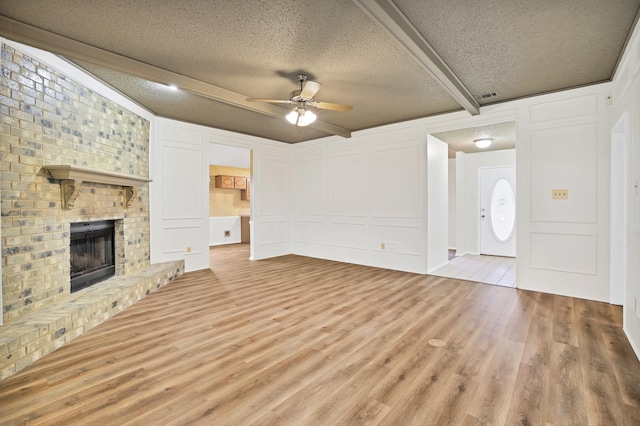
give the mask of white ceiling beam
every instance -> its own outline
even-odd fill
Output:
[[[8,39],[54,53],[70,59],[80,60],[160,84],[177,86],[181,90],[203,97],[268,116],[281,119],[290,110],[266,103],[246,102],[248,96],[235,92],[189,77],[148,64],[68,38],[0,15],[0,35]],[[308,126],[321,131],[349,138],[351,134],[350,130],[325,122],[318,120]]]
[[[459,104],[472,115],[479,115],[479,103],[426,40],[410,22],[398,7],[390,0],[353,0],[358,6],[404,46],[408,51],[423,67],[429,71],[432,75]]]

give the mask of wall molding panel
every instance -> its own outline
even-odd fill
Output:
[[[598,164],[598,136],[596,123],[548,128],[530,132],[531,186],[531,222],[582,223],[597,224]],[[566,189],[569,193],[568,199],[564,200],[551,199],[553,189]]]
[[[598,110],[597,105],[598,97],[594,94],[587,94],[587,95],[571,97],[558,101],[554,101],[542,103],[531,106],[529,113],[530,117],[530,123],[533,124],[544,122],[551,122],[559,120],[596,115]]]
[[[530,240],[530,253],[531,258],[530,262],[531,268],[588,275],[597,275],[597,235],[558,234],[532,232]]]

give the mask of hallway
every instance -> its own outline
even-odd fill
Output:
[[[481,255],[465,255],[458,257],[450,257],[449,264],[438,269],[430,274],[443,277],[460,279],[508,287],[515,287],[516,283],[516,258],[508,257]]]

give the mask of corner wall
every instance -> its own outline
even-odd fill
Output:
[[[627,218],[627,226],[626,233],[611,243],[620,245],[616,249],[627,252],[627,263],[626,274],[617,274],[621,277],[627,277],[623,284],[624,292],[623,300],[624,329],[638,357],[640,358],[640,261],[640,194],[640,25],[637,24],[614,77],[612,93],[613,103],[613,112],[610,123],[610,129],[618,123],[626,124],[625,129],[616,129],[622,131],[624,140],[617,141],[626,145],[628,173],[626,177],[627,185],[626,197],[627,205],[618,208],[626,208]]]

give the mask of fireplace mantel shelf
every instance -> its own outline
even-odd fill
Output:
[[[60,181],[62,196],[62,204],[64,209],[70,209],[74,207],[75,201],[80,193],[81,185],[82,182],[88,182],[120,186],[124,187],[124,203],[125,207],[129,207],[136,194],[136,188],[152,181],[151,179],[130,175],[93,169],[89,168],[72,165],[47,165],[43,167],[50,173],[53,178]]]

